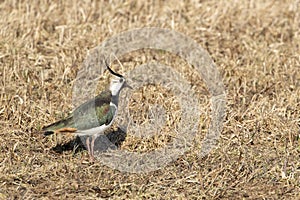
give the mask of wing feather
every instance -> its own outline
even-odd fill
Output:
[[[75,109],[68,117],[43,128],[44,134],[47,135],[51,134],[60,129],[69,128],[81,130],[85,130],[100,126],[104,124],[113,118],[113,114],[110,108],[110,104],[112,95],[110,91],[104,91],[98,95],[94,98],[84,103]]]

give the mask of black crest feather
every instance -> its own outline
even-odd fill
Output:
[[[121,78],[123,77],[123,76],[113,71],[109,66],[109,65],[105,59],[105,62],[106,66],[110,73]]]

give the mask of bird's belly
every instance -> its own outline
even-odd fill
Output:
[[[102,126],[97,127],[85,130],[78,130],[76,131],[76,135],[80,136],[89,135],[99,134],[102,133],[110,127],[106,125],[102,125]]]

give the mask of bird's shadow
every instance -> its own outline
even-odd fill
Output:
[[[114,150],[118,148],[124,141],[127,135],[126,131],[125,131],[120,128],[118,128],[118,130],[107,133],[109,134],[104,135],[100,135],[96,138],[95,142],[94,151],[103,152],[107,151],[108,150]],[[74,140],[69,141],[68,143],[62,144],[58,144],[54,147],[50,149],[57,153],[62,153],[65,151],[74,151],[74,155],[75,154],[82,151],[86,149],[85,141],[88,136],[80,136],[82,137],[77,136]]]

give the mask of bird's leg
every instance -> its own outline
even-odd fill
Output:
[[[86,140],[86,144],[88,152],[90,157],[90,161],[93,162],[93,155],[91,154],[93,154],[92,150],[93,152],[93,148],[91,148],[90,139],[89,135]]]
[[[92,136],[91,147],[91,153],[93,161],[94,161],[94,144],[97,137],[98,136],[94,135]]]

